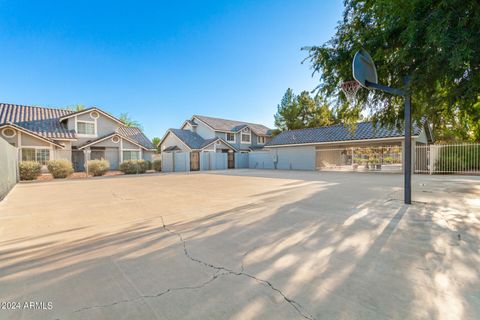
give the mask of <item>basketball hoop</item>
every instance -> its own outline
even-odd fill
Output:
[[[356,94],[360,87],[360,83],[355,80],[350,80],[352,81],[346,81],[341,84],[341,88],[347,99],[347,100],[350,104],[354,104],[356,100]]]

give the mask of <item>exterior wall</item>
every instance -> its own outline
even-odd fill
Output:
[[[122,144],[123,150],[137,150],[142,149],[139,146],[132,143],[126,140],[122,139],[123,140]]]
[[[142,155],[143,160],[148,161],[153,161],[153,159],[155,152],[153,151],[143,151]]]
[[[109,119],[111,118],[106,117],[99,113],[99,117],[96,119],[91,116],[91,113],[88,113],[72,117],[66,120],[68,129],[72,130],[76,130],[76,125],[75,127],[76,120],[92,121],[96,121],[97,134],[90,136],[86,137],[78,136],[78,140],[74,142],[73,146],[80,146],[85,144],[89,141],[108,135],[114,132],[120,125],[116,121]]]
[[[0,200],[2,200],[15,185],[19,181],[18,168],[18,160],[17,149],[11,145],[4,139],[0,139]]]
[[[22,133],[21,136],[21,146],[24,147],[30,146],[39,147],[43,147],[50,148],[51,144],[42,140],[36,138],[32,136]]]
[[[195,123],[196,121],[197,125],[196,133],[200,135],[202,138],[207,139],[213,138],[216,136],[216,132],[210,128],[205,124],[201,121],[195,118]]]
[[[422,131],[419,136],[415,139],[415,142],[418,144],[428,144],[428,140],[425,130],[422,130]]]
[[[273,148],[272,153],[276,156],[277,160],[277,169],[290,170],[315,170],[315,163],[316,155],[315,146],[297,146],[287,147]]]
[[[168,147],[174,146],[178,146],[182,151],[183,152],[189,152],[190,150],[186,147],[184,143],[173,134],[170,131],[167,136],[162,143],[160,147],[160,150],[162,150]]]
[[[275,169],[275,165],[273,159],[273,155],[275,154],[272,149],[267,151],[257,151],[251,152],[247,155],[249,155],[248,163],[248,167],[254,169]]]
[[[8,137],[3,135],[2,131],[4,130],[2,129],[0,129],[0,137],[4,139],[6,141],[11,145],[18,147],[19,143],[18,138],[19,140],[19,131],[12,128],[15,132],[15,135],[12,137]]]

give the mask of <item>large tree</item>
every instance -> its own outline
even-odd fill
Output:
[[[288,88],[277,108],[277,112],[274,116],[275,120],[275,125],[278,131],[292,130],[329,125],[335,123],[336,119],[326,102],[318,96],[314,98],[310,96],[309,91],[303,91],[298,96],[294,94],[292,89]]]
[[[309,52],[309,60],[315,73],[320,75],[319,93],[325,97],[339,96],[337,102],[339,106],[346,105],[345,96],[339,92],[339,84],[343,81],[352,79],[351,63],[354,53],[361,48],[365,48],[372,56],[376,64],[380,82],[393,87],[402,87],[404,76],[411,75],[411,84],[414,119],[418,120],[424,116],[438,129],[447,126],[456,126],[455,130],[462,136],[472,139],[480,139],[479,125],[480,117],[480,3],[474,0],[452,0],[448,1],[428,0],[345,0],[345,8],[343,16],[332,39],[320,46],[306,48]],[[377,90],[368,90],[360,89],[357,95],[359,102],[346,113],[351,119],[359,115],[359,109],[368,107],[373,119],[388,124],[400,124],[398,120],[403,118],[403,100]],[[443,130],[434,130],[442,135]],[[446,119],[452,123],[445,124]]]

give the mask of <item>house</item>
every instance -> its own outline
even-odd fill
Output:
[[[83,171],[85,161],[89,159],[105,159],[109,161],[111,169],[117,169],[121,161],[139,159],[150,160],[155,151],[155,147],[139,128],[127,127],[117,118],[98,108],[94,107],[75,112],[70,110],[0,103],[0,136],[18,149],[19,161],[37,161],[43,164],[50,160],[65,159],[72,161],[75,171]]]
[[[263,152],[250,155],[249,163],[251,168],[273,167],[279,169],[318,170],[339,169],[358,169],[377,170],[402,169],[403,157],[404,131],[396,128],[389,128],[370,122],[361,122],[352,127],[341,124],[323,127],[286,131],[276,136],[264,146],[268,151],[268,155]],[[412,161],[416,161],[415,146],[424,145],[432,143],[432,136],[427,125],[414,125],[412,129]]]
[[[160,149],[162,153],[162,171],[189,171],[234,168],[248,168],[248,153],[255,150],[262,149],[271,138],[271,129],[263,125],[239,121],[216,118],[198,115],[194,115],[183,123],[180,129],[168,129],[160,143]]]

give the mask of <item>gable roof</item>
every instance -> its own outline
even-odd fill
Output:
[[[162,141],[162,143],[170,131],[173,134],[179,139],[188,147],[193,150],[200,150],[206,147],[219,140],[232,149],[235,150],[237,149],[222,139],[218,137],[208,139],[204,139],[196,133],[189,130],[175,129],[169,129],[167,133]]]
[[[108,113],[96,107],[91,107],[79,111],[73,112],[70,113],[61,117],[60,117],[59,121],[62,121],[72,117],[80,115],[91,112],[91,111],[95,111],[116,122],[121,125],[123,125],[123,124],[119,119]]]
[[[99,138],[92,140],[88,141],[83,145],[78,148],[79,149],[83,149],[90,146],[94,145],[110,138],[117,136],[128,141],[129,142],[147,150],[148,150],[152,148],[148,148],[141,144],[137,141],[118,132],[114,132],[112,133]]]
[[[195,118],[203,122],[216,131],[233,132],[237,132],[242,129],[248,126],[255,134],[267,136],[271,135],[272,130],[265,126],[261,124],[257,124],[239,121],[211,117],[198,115],[194,115],[191,121],[194,121]]]
[[[139,144],[143,147],[147,149],[156,149],[155,145],[153,144],[139,128],[135,127],[131,127],[121,126],[116,129],[116,132],[123,136],[132,140]]]
[[[287,131],[281,133],[265,144],[269,147],[298,144],[308,144],[334,142],[340,142],[356,140],[360,140],[383,139],[388,138],[403,137],[404,135],[403,131],[396,128],[389,128],[382,126],[378,123],[374,126],[372,122],[363,122],[357,123],[353,133],[348,126],[341,124],[316,128],[311,128]],[[415,124],[412,127],[412,136],[418,136],[423,129]]]
[[[30,106],[11,104],[0,103],[0,125],[5,124],[14,124],[20,127],[22,127],[34,133],[50,140],[53,139],[76,139],[76,135],[74,130],[69,130],[58,120],[62,117],[72,113],[72,111],[62,109],[46,108],[38,106]]]
[[[15,124],[11,123],[3,123],[5,124],[0,124],[0,129],[7,128],[12,128],[37,138],[48,143],[50,143],[63,149],[65,148],[65,146],[54,141],[50,139],[46,138],[41,135],[37,134],[37,133],[24,128]]]

